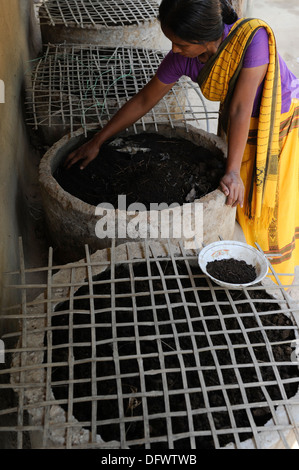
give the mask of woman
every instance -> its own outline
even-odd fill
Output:
[[[299,264],[299,249],[296,240],[299,235],[299,140],[298,136],[299,102],[299,82],[289,70],[277,52],[274,35],[268,25],[260,20],[240,20],[228,2],[224,0],[162,0],[159,11],[159,15],[162,31],[172,43],[172,49],[163,61],[154,77],[141,91],[128,102],[94,138],[69,156],[66,163],[68,167],[80,160],[82,169],[97,156],[104,141],[131,125],[149,111],[171,88],[183,74],[198,82],[205,97],[221,103],[220,125],[227,136],[228,150],[226,170],[220,182],[220,188],[227,197],[227,204],[237,207],[237,217],[248,243],[254,246],[256,241],[265,253],[276,255],[271,262],[277,265],[277,272],[284,274],[294,272],[295,266]],[[292,283],[292,276],[282,276],[281,281],[285,284]]]

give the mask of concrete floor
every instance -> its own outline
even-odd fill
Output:
[[[285,61],[292,72],[299,78],[299,46],[298,42],[299,36],[298,28],[299,20],[299,4],[298,0],[289,0],[286,2],[282,0],[253,0],[248,10],[248,15],[259,18],[267,22],[274,32],[276,39],[279,53]]]

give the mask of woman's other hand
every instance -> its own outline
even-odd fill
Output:
[[[220,181],[220,187],[222,191],[227,197],[226,204],[235,207],[240,203],[240,207],[243,207],[244,197],[244,185],[239,173],[234,171],[230,171],[225,174]]]

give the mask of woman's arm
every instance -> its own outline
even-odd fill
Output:
[[[83,169],[98,155],[100,148],[105,141],[134,123],[154,107],[166,94],[172,87],[175,83],[165,84],[158,79],[155,75],[146,86],[127,102],[112,118],[92,139],[70,154],[65,161],[66,168],[70,168],[75,162],[82,161],[80,168]]]
[[[229,121],[228,144],[228,151],[226,168],[226,172],[220,182],[221,189],[227,197],[227,204],[233,207],[238,205],[243,206],[244,194],[244,185],[240,176],[240,170],[243,156],[248,136],[253,106],[254,101],[258,87],[262,82],[266,75],[268,64],[257,67],[249,68],[243,68],[238,79],[230,106]]]

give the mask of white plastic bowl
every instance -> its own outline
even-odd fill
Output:
[[[253,247],[244,243],[236,241],[224,241],[224,240],[209,244],[200,251],[198,258],[198,262],[201,269],[207,276],[220,286],[231,289],[238,289],[251,286],[261,282],[267,274],[269,268],[267,259],[263,254]],[[229,259],[231,258],[238,260],[243,260],[248,264],[254,266],[257,276],[255,280],[249,283],[239,284],[225,282],[215,278],[208,273],[206,269],[207,264],[216,260]]]

